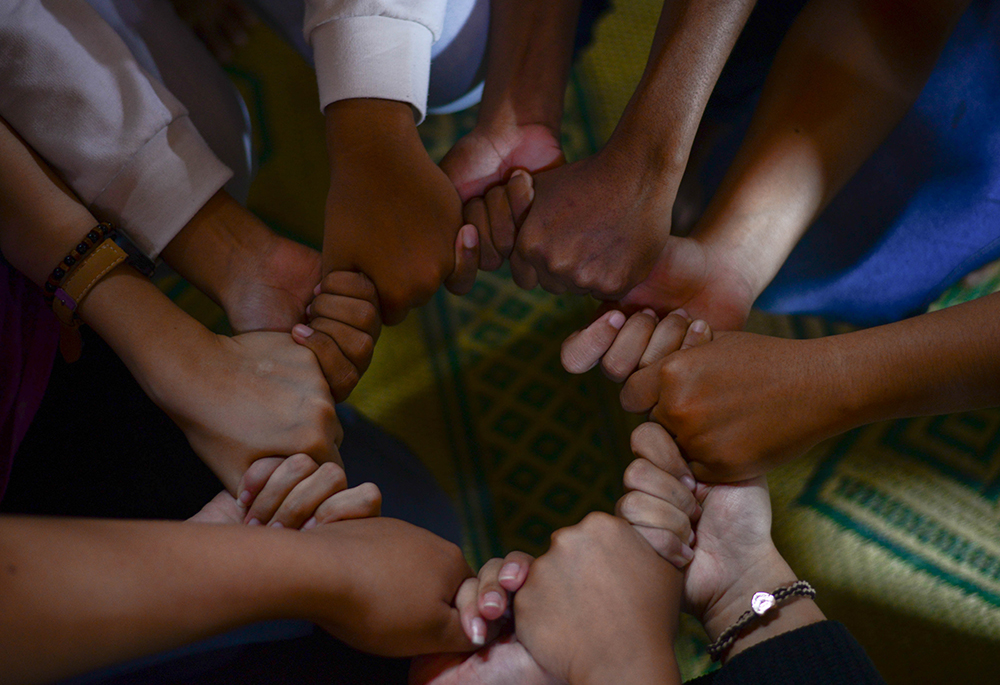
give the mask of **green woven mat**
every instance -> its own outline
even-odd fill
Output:
[[[585,300],[518,290],[505,271],[480,274],[475,290],[463,299],[442,292],[400,326],[384,330],[372,365],[350,400],[364,413],[404,439],[428,465],[457,504],[467,533],[467,554],[473,563],[517,547],[537,554],[545,549],[549,533],[595,509],[609,510],[619,494],[621,471],[629,459],[627,436],[635,420],[617,409],[617,389],[595,372],[575,377],[560,370],[557,353],[563,336],[588,321],[593,306]],[[774,537],[796,570],[819,588],[819,604],[829,616],[847,623],[891,683],[992,682],[1000,665],[1000,410],[878,424],[829,441],[770,477],[775,513]],[[230,72],[249,104],[261,166],[248,206],[278,230],[315,246],[320,243],[327,178],[322,130],[311,70],[268,31],[258,27]],[[571,159],[590,153],[607,138],[640,74],[660,6],[651,0],[620,4],[597,28],[595,46],[582,56],[569,88],[564,144]],[[769,316],[754,312],[749,330],[788,337],[814,337],[849,330],[814,318]],[[438,158],[474,123],[473,112],[431,118],[420,128],[433,157]],[[704,634],[692,620],[684,620],[677,648],[685,678],[708,669]],[[218,330],[226,329],[220,311],[174,276],[161,283],[187,309]],[[999,289],[1000,269],[985,271],[947,292],[935,306],[946,306]]]

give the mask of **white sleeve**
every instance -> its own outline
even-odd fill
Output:
[[[321,110],[332,102],[354,98],[376,98],[408,102],[413,108],[418,121],[422,120],[426,111],[432,45],[440,36],[446,9],[447,0],[307,0],[304,27],[305,37],[312,47],[319,89]]]
[[[143,71],[119,36],[82,0],[48,3],[37,0],[15,0],[0,7],[0,115],[51,165],[98,218],[116,223],[149,256],[154,259],[199,209],[233,174],[213,153],[192,124],[185,109],[156,78]]]

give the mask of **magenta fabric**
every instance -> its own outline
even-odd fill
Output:
[[[58,320],[46,306],[38,287],[0,258],[0,499],[5,491],[15,453],[41,403],[49,378],[58,346],[59,328]]]

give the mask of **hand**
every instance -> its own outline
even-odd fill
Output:
[[[319,526],[303,533],[329,549],[329,559],[319,554],[312,566],[304,570],[315,578],[309,587],[347,587],[349,591],[330,597],[318,592],[302,597],[308,616],[337,638],[358,649],[383,656],[409,656],[432,653],[470,651],[475,648],[464,633],[455,599],[462,582],[473,575],[458,547],[423,529],[398,520],[386,518],[364,518]]]
[[[196,453],[209,465],[230,492],[234,493],[243,475],[254,461],[275,455],[304,453],[317,463],[332,462],[341,465],[338,447],[343,435],[328,387],[313,353],[295,343],[288,334],[265,332],[243,334],[231,338],[205,333],[191,354],[178,354],[163,360],[150,395],[183,430]]]
[[[656,682],[666,680],[670,673],[679,678],[673,658],[673,640],[678,626],[680,573],[661,558],[631,526],[621,519],[602,513],[590,513],[580,524],[554,532],[550,550],[534,562],[526,582],[514,597],[518,637],[542,668],[560,679],[574,684],[618,682]]]
[[[369,366],[381,328],[377,293],[373,283],[363,274],[347,272],[330,272],[315,289],[315,298],[305,311],[310,318],[310,325],[298,324],[292,328],[292,337],[298,343],[312,350],[319,361],[335,401],[339,403],[345,401]]]
[[[366,274],[377,287],[384,322],[389,326],[403,321],[408,310],[429,300],[455,266],[455,242],[462,224],[461,201],[449,178],[431,161],[418,136],[409,104],[382,100],[345,100],[327,106],[327,127],[331,174],[330,190],[327,198],[323,271],[356,271]]]
[[[631,435],[631,448],[637,458],[625,469],[623,481],[626,494],[616,503],[616,514],[630,523],[663,558],[679,569],[683,569],[694,557],[695,526],[701,515],[701,508],[695,496],[697,485],[688,466],[670,435],[657,423],[644,423],[637,427]]]
[[[464,219],[477,228],[479,239],[478,269],[496,271],[510,255],[514,245],[516,233],[532,201],[531,177],[522,175],[525,171],[533,174],[562,165],[565,161],[559,140],[558,131],[543,124],[520,125],[510,122],[491,121],[487,124],[482,123],[457,142],[441,162],[441,167],[453,182],[464,204]],[[460,285],[454,286],[448,282],[449,290],[460,295],[468,291]],[[452,278],[462,283],[469,280]]]
[[[607,148],[595,156],[536,175],[534,180],[535,196],[532,206],[520,229],[511,262],[513,277],[520,287],[530,289],[539,284],[549,292],[591,293],[600,299],[614,300],[622,297],[649,274],[662,250],[669,233],[673,192],[642,169],[638,177],[633,162]]]
[[[309,530],[315,526],[336,521],[377,516],[380,514],[381,494],[375,483],[365,483],[348,489],[346,475],[338,464],[328,462],[318,465],[306,454],[297,454],[287,458],[273,457],[256,460],[245,473],[237,489],[239,495],[235,502],[242,512],[241,522],[250,525],[268,525],[272,527]]]
[[[694,317],[704,319],[717,331],[740,330],[745,324],[754,300],[759,292],[753,285],[756,281],[752,274],[744,273],[745,266],[737,259],[735,254],[696,238],[681,238],[672,236],[666,241],[664,249],[649,275],[614,306],[630,311],[646,306],[662,312],[682,307]]]
[[[520,552],[512,552],[503,559],[493,559],[484,564],[477,578],[468,578],[460,588],[456,602],[466,634],[474,644],[487,646],[472,654],[443,654],[415,659],[411,669],[409,682],[413,685],[441,685],[477,683],[495,685],[554,685],[559,682],[537,664],[514,634],[502,633],[507,626],[502,621],[509,613],[511,594],[520,589],[527,577],[532,557]],[[502,635],[494,641],[499,630]]]
[[[558,131],[542,124],[517,125],[512,123],[492,124],[485,126],[478,126],[458,141],[441,161],[440,166],[454,184],[463,203],[484,196],[489,189],[504,183],[514,170],[521,169],[533,174],[565,164],[565,157],[561,148]]]
[[[712,607],[755,568],[769,564],[776,552],[770,535],[771,509],[766,480],[762,477],[734,484],[710,486],[696,482],[676,446],[663,428],[657,424],[647,423],[638,427],[632,437],[633,450],[638,458],[625,470],[625,486],[628,493],[618,503],[619,515],[634,525],[663,558],[679,567],[686,566],[684,578],[683,609],[705,623]]]
[[[710,343],[674,354],[631,375],[621,393],[622,406],[627,412],[646,413],[673,435],[698,480],[731,482],[755,477],[801,454],[820,441],[847,429],[852,389],[841,379],[837,358],[827,340],[789,340],[747,333],[718,334]]]
[[[313,297],[313,289],[320,280],[320,255],[314,250],[289,239],[277,235],[255,216],[221,189],[196,214],[162,251],[163,258],[175,270],[224,309],[234,331],[240,333],[265,330],[287,332],[295,325],[305,320],[305,309]]]
[[[600,316],[586,328],[571,334],[563,343],[561,353],[562,364],[568,372],[577,374],[586,372],[600,362],[604,375],[615,382],[623,382],[638,369],[644,368],[673,352],[690,348],[711,340],[712,331],[704,321],[692,321],[686,311],[681,309],[670,312],[661,322],[654,310],[646,309],[627,318],[620,310],[611,310]]]
[[[459,295],[467,294],[474,285],[478,269],[491,271],[501,268],[504,259],[509,257],[513,248],[517,232],[534,198],[533,178],[522,170],[515,170],[505,185],[494,186],[487,192],[485,198],[474,198],[465,205],[464,216],[468,223],[460,230],[456,245],[456,267],[445,283],[450,292]]]

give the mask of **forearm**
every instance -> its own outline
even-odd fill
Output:
[[[833,368],[838,369],[849,422],[843,429],[887,419],[964,411],[1000,405],[1000,359],[995,353],[1000,340],[1000,294],[992,294],[971,302],[886,325],[814,341],[827,347]]]
[[[889,134],[917,98],[967,1],[912,0],[905,8],[898,2],[814,0],[800,14],[778,51],[744,142],[701,221],[698,237],[739,255],[742,262],[752,264],[757,295],[767,286],[802,235],[841,188]]]
[[[47,682],[99,667],[178,646],[259,620],[299,617],[292,600],[296,592],[294,564],[278,569],[295,552],[289,534],[270,530],[180,523],[42,519],[7,517],[0,520],[0,547],[4,561],[0,588],[5,603],[0,615],[0,641],[5,647],[3,682]]]
[[[555,131],[559,130],[562,118],[565,90],[571,64],[574,39],[581,0],[555,0],[537,3],[525,3],[514,0],[493,0],[491,4],[489,46],[487,61],[487,73],[478,122],[480,126],[514,126],[541,124]]]
[[[619,150],[652,169],[668,183],[676,185],[683,173],[703,112],[720,73],[754,5],[756,0],[726,0],[703,2],[681,0],[664,4],[645,71],[608,145],[609,149]]]

